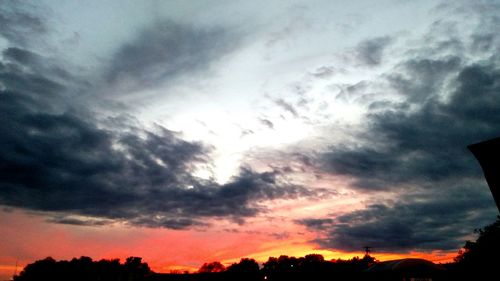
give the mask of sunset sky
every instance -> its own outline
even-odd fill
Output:
[[[423,1],[393,0],[369,1],[62,1],[44,1],[2,1],[0,8],[0,281],[13,274],[18,260],[19,268],[40,258],[68,259],[85,255],[95,259],[140,256],[156,271],[195,270],[205,262],[218,261],[228,264],[246,256],[263,262],[270,256],[319,253],[330,259],[363,255],[363,246],[373,246],[375,257],[382,260],[409,256],[426,258],[437,262],[450,261],[467,239],[473,239],[473,230],[493,222],[498,213],[479,166],[465,146],[500,135],[500,1]]]

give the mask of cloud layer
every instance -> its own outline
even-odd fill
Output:
[[[395,89],[418,89],[420,84],[426,84],[425,89],[414,90],[420,94],[427,95],[424,102],[420,103],[415,110],[410,102],[391,105],[389,110],[382,110],[369,115],[369,129],[360,136],[369,142],[370,146],[342,147],[332,147],[332,151],[325,154],[324,159],[327,169],[334,173],[354,176],[357,180],[356,186],[365,189],[388,189],[400,186],[405,183],[418,184],[424,186],[429,183],[454,177],[469,177],[481,175],[474,160],[466,149],[467,145],[498,136],[500,132],[497,126],[499,121],[498,108],[500,108],[500,71],[493,65],[484,65],[474,64],[465,66],[458,70],[452,67],[446,67],[447,75],[452,76],[454,88],[445,102],[439,94],[429,89],[430,85],[437,83],[434,79],[441,79],[442,75],[429,74],[425,81],[414,80],[398,81]],[[448,65],[449,61],[430,60],[420,61],[413,60],[409,70],[414,72],[416,67],[422,72],[434,72],[437,66]],[[406,95],[412,91],[403,91]]]
[[[385,53],[386,58],[396,62],[373,81],[363,81],[352,86],[361,85],[359,96],[372,89],[379,89],[383,84],[385,95],[381,93],[379,98],[362,100],[367,109],[362,129],[356,132],[354,141],[332,145],[314,159],[317,167],[331,174],[340,175],[353,180],[353,190],[372,195],[365,207],[358,210],[332,214],[328,217],[310,217],[296,222],[318,232],[319,238],[315,241],[321,247],[354,251],[366,246],[372,246],[382,251],[441,250],[453,250],[462,246],[467,234],[494,219],[496,211],[478,163],[467,149],[467,145],[500,136],[500,59],[498,46],[491,43],[499,41],[500,34],[491,32],[498,19],[495,15],[483,12],[478,27],[459,31],[470,36],[461,38],[450,36],[449,31],[460,28],[458,22],[436,22],[428,32],[411,47],[396,45],[391,51],[400,55],[391,57]],[[380,37],[362,42],[358,47],[360,59],[372,67],[384,59],[383,53],[377,51],[385,47],[388,41],[380,45]],[[476,11],[460,11],[471,17],[477,17]],[[365,57],[372,53],[376,58]],[[479,47],[482,53],[476,53]]]
[[[30,40],[29,38],[37,37],[48,32],[48,29],[44,21],[33,11],[36,7],[26,3],[17,3],[18,5],[7,4],[0,6],[0,35],[15,44],[23,46],[27,44]]]
[[[210,179],[201,179],[194,176],[197,165],[210,163],[210,147],[201,143],[184,141],[179,135],[160,126],[150,129],[141,128],[130,116],[103,117],[71,101],[71,97],[82,90],[74,85],[88,85],[77,80],[65,66],[17,44],[25,39],[14,37],[12,30],[3,25],[2,34],[14,47],[3,49],[0,70],[0,204],[49,213],[51,222],[82,225],[100,225],[116,222],[152,227],[161,227],[178,229],[208,224],[207,219],[226,219],[239,223],[266,210],[262,202],[282,198],[294,198],[304,196],[314,196],[314,192],[289,183],[277,172],[258,173],[249,168],[244,168],[226,184],[219,184]],[[135,79],[138,85],[145,86],[184,72],[202,68],[213,58],[219,32],[196,31],[178,24],[170,23],[153,26],[137,36],[137,40],[120,48],[112,61],[108,79]],[[27,33],[36,32],[35,23],[43,20],[14,11],[2,12],[0,19],[10,26],[21,20],[27,25]]]
[[[336,205],[351,204],[346,202],[318,203],[321,215],[292,212],[301,218],[284,218],[306,227],[319,236],[315,241],[320,247],[353,251],[367,245],[389,251],[457,249],[471,230],[486,223],[495,211],[479,167],[465,146],[500,135],[500,44],[498,11],[500,7],[491,1],[479,1],[473,4],[438,5],[427,15],[415,10],[430,27],[422,32],[418,23],[401,20],[402,25],[417,28],[403,31],[388,27],[389,35],[369,32],[390,23],[367,18],[340,33],[338,25],[343,19],[315,6],[295,8],[311,23],[295,27],[289,13],[264,11],[262,16],[255,16],[250,8],[230,7],[217,19],[201,15],[199,20],[179,22],[158,13],[158,17],[127,22],[126,36],[109,35],[100,47],[82,47],[75,52],[75,61],[84,61],[88,53],[101,51],[106,55],[75,70],[61,58],[71,59],[71,55],[59,54],[64,48],[37,47],[40,38],[51,33],[48,22],[36,15],[43,14],[34,7],[10,4],[0,7],[0,204],[42,213],[55,223],[101,226],[118,222],[132,225],[181,229],[205,226],[219,219],[239,223],[273,209],[272,200],[303,198],[323,200],[326,193],[349,197],[359,209],[334,210]],[[241,155],[240,171],[225,183],[195,176],[225,169],[231,171]],[[168,127],[190,130],[186,135],[213,143],[188,141]],[[89,44],[94,38],[82,32],[72,46]],[[186,3],[186,14],[210,14]],[[79,19],[64,27],[85,29]],[[56,34],[51,38],[60,44],[69,37]],[[142,112],[143,116],[130,116],[119,113],[117,103],[121,112]],[[287,44],[268,44],[270,36]],[[363,18],[370,14],[349,6]],[[306,188],[296,182],[329,188]],[[231,131],[236,127],[239,138],[231,138]],[[401,16],[397,7],[387,13]],[[147,127],[139,122],[141,118],[151,121]],[[115,21],[106,27],[118,31]],[[159,120],[169,127],[150,124]],[[400,12],[411,11],[406,5]]]
[[[373,247],[379,252],[408,252],[412,251],[455,250],[461,247],[472,231],[469,226],[481,226],[489,223],[495,217],[495,210],[491,208],[492,201],[491,196],[485,189],[479,195],[473,190],[481,187],[461,185],[452,188],[439,186],[441,190],[428,194],[406,194],[391,202],[383,202],[371,204],[362,209],[331,218],[315,219],[304,219],[296,222],[318,232],[319,236],[315,241],[321,248],[338,249],[348,251],[358,251],[365,246]]]
[[[131,40],[117,49],[112,58],[105,74],[108,83],[115,84],[124,84],[129,92],[133,88],[141,90],[158,86],[186,74],[193,75],[200,72],[209,70],[210,64],[225,55],[237,42],[236,36],[231,36],[228,31],[221,28],[204,28],[191,26],[170,21],[158,21],[139,31]]]

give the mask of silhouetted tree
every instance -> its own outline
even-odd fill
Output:
[[[375,264],[377,261],[376,259],[368,254],[366,254],[360,261],[360,267],[364,268],[363,269],[363,270],[368,268]]]
[[[483,229],[474,230],[479,235],[476,242],[468,241],[455,259],[458,272],[462,275],[477,275],[478,271],[484,274],[493,273],[493,271],[497,271],[500,264],[500,217],[492,224],[487,226]]]
[[[120,280],[124,279],[122,277],[123,273],[122,266],[119,259],[115,259],[109,260],[103,259],[95,263],[95,266],[97,270],[98,274],[98,280],[103,281],[107,281]]]
[[[128,276],[128,280],[140,280],[145,279],[143,278],[151,272],[151,271],[147,263],[142,263],[142,258],[138,257],[131,257],[127,258],[124,264],[125,276],[126,274]]]
[[[14,281],[43,280],[54,280],[53,278],[57,273],[57,265],[55,260],[51,257],[44,258],[46,259],[36,261],[32,264],[28,264],[20,273],[19,275],[14,277]]]
[[[58,261],[58,267],[60,271],[65,267],[70,270],[63,275],[68,276],[74,275],[74,280],[96,280],[98,275],[95,265],[93,261],[90,257],[83,256],[78,259],[74,258],[69,262],[69,264],[64,261]]]
[[[277,258],[271,256],[263,265],[262,271],[265,277],[269,280],[277,281],[286,280],[288,281],[293,280],[322,280],[331,279],[332,273],[335,269],[333,263],[329,261],[325,261],[323,256],[318,254],[311,254],[300,258],[285,256],[281,256]]]
[[[319,254],[311,254],[307,255],[303,258],[306,263],[323,263],[325,261],[323,256]]]
[[[142,280],[151,273],[147,263],[143,263],[141,258],[135,257],[127,258],[126,262],[122,265],[118,260],[101,260],[97,262],[88,257],[73,258],[71,261],[55,261],[53,258],[49,257],[28,265],[21,271],[19,275],[14,277],[14,281],[38,281],[42,280],[55,281],[65,281],[69,280],[76,281],[91,281],[95,280],[104,281],[137,281]]]
[[[235,263],[231,265],[227,268],[227,273],[235,278],[239,280],[256,280],[260,277],[259,265],[254,259],[242,258],[239,263]]]
[[[312,272],[316,272],[323,271],[325,261],[323,256],[318,254],[310,254],[298,259],[298,270],[309,273]]]
[[[277,258],[273,257],[269,257],[268,261],[263,264],[263,270],[265,273],[272,274],[282,274],[294,272],[296,271],[298,267],[299,261],[297,258],[284,255],[281,256]]]
[[[225,266],[219,262],[217,261],[209,263],[204,263],[200,268],[198,271],[200,273],[213,273],[222,272],[226,270]]]

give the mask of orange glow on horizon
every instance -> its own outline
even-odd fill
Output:
[[[244,225],[238,227],[238,231],[233,231],[231,223],[219,223],[216,228],[203,230],[177,230],[142,228],[123,225],[116,225],[105,227],[78,226],[48,223],[43,216],[15,210],[6,215],[0,216],[0,225],[10,225],[10,228],[0,228],[0,247],[2,256],[0,256],[0,278],[10,278],[15,270],[16,259],[18,263],[18,273],[26,265],[40,259],[50,256],[57,260],[68,260],[74,257],[89,256],[95,260],[119,258],[122,262],[129,256],[142,257],[144,262],[148,263],[152,270],[159,273],[180,272],[195,272],[206,262],[219,261],[227,266],[238,261],[242,258],[252,258],[261,263],[267,261],[269,257],[277,257],[284,255],[302,257],[308,254],[322,254],[326,260],[341,259],[347,260],[357,256],[362,257],[365,252],[347,252],[319,249],[311,241],[316,238],[315,234],[293,224],[279,222],[265,225],[263,219],[251,221]],[[447,252],[413,252],[402,254],[375,252],[371,255],[381,261],[411,257],[422,258],[438,263],[451,262],[459,250]],[[280,238],[279,231],[289,234]]]

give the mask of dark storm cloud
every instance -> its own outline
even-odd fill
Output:
[[[101,226],[106,225],[111,223],[113,222],[108,220],[90,219],[83,219],[66,216],[55,216],[46,220],[47,222],[65,224],[81,226]]]
[[[446,85],[447,79],[454,75],[462,69],[462,60],[456,56],[446,56],[436,59],[419,57],[410,59],[399,64],[397,67],[400,71],[388,74],[388,81],[395,90],[405,96],[410,103],[416,102],[420,103],[429,98],[435,98],[436,95],[440,95]]]
[[[476,64],[463,67],[456,76],[454,84],[456,88],[452,90],[449,100],[442,101],[435,91],[426,92],[414,91],[427,96],[417,110],[411,110],[411,104],[373,113],[369,117],[369,129],[360,137],[372,144],[352,147],[344,146],[332,147],[331,151],[324,155],[324,162],[328,170],[335,173],[354,176],[357,180],[357,187],[367,189],[390,189],[405,183],[413,183],[426,186],[430,183],[455,177],[480,177],[481,173],[477,164],[466,148],[467,145],[500,135],[500,70],[493,65],[482,65]],[[418,88],[423,83],[420,79],[399,81],[399,88],[410,89]],[[426,75],[427,85],[433,84],[433,79],[442,79],[441,75]],[[426,61],[425,65],[431,66]]]
[[[25,99],[35,98],[38,100],[53,98],[59,93],[65,90],[66,86],[59,80],[64,79],[71,83],[71,79],[69,74],[48,61],[43,62],[39,55],[29,51],[19,48],[12,47],[5,49],[2,53],[3,61],[0,61],[0,85],[3,85],[3,88],[13,91],[23,93]]]
[[[76,81],[77,79],[67,71],[58,65],[57,62],[48,60],[47,58],[44,58],[37,53],[31,52],[25,49],[15,47],[11,47],[3,50],[3,59],[15,65],[23,65],[28,68],[34,73],[44,73],[45,76],[50,76],[54,79],[64,80],[66,82]]]
[[[473,51],[480,53],[491,51],[492,48],[495,47],[495,37],[494,35],[490,33],[491,34],[477,34],[473,36],[472,47]]]
[[[182,141],[171,132],[160,127],[155,133],[138,129],[129,133],[119,133],[98,128],[92,121],[85,121],[70,112],[59,114],[44,113],[28,105],[37,105],[35,99],[7,90],[0,93],[0,164],[0,204],[40,211],[57,212],[123,221],[137,225],[178,228],[201,224],[205,218],[228,218],[239,222],[266,209],[258,203],[265,200],[313,195],[305,188],[282,184],[277,173],[257,173],[245,169],[229,183],[222,185],[209,181],[202,181],[191,176],[193,164],[205,161],[207,151],[201,144]],[[60,219],[53,221],[85,224],[85,221]]]
[[[47,27],[45,21],[40,18],[37,14],[33,12],[34,7],[27,3],[22,3],[15,1],[3,1],[0,7],[0,36],[17,45],[26,45],[31,40],[47,32]]]
[[[320,237],[314,241],[324,248],[337,249],[348,251],[359,251],[365,246],[374,247],[377,251],[406,252],[413,250],[453,250],[461,247],[474,228],[480,228],[495,218],[495,210],[488,207],[492,203],[492,199],[485,189],[479,197],[473,192],[471,187],[458,187],[451,190],[415,195],[402,196],[396,203],[378,204],[369,205],[364,209],[341,215],[333,219],[304,219],[296,222],[320,233]]]
[[[75,109],[64,102],[68,98],[65,93],[75,90],[60,75],[64,67],[55,65],[45,58],[26,49],[18,47],[3,51],[0,69],[0,205],[22,208],[54,215],[48,221],[77,225],[99,225],[115,222],[119,222],[150,227],[183,228],[206,225],[209,218],[228,219],[241,224],[247,218],[267,210],[263,202],[280,198],[293,198],[305,196],[316,196],[314,192],[302,187],[288,184],[280,172],[258,173],[243,167],[239,174],[225,184],[219,184],[211,180],[203,180],[192,176],[196,164],[207,164],[210,149],[200,143],[183,141],[176,134],[160,126],[150,130],[140,128],[125,118],[99,120],[91,113],[82,108]]]
[[[379,65],[382,61],[385,49],[391,43],[393,39],[387,36],[379,37],[366,40],[359,43],[355,51],[356,57],[360,63],[370,66],[374,66]]]
[[[306,219],[296,220],[296,223],[304,225],[309,228],[318,231],[318,230],[322,231],[326,229],[327,228],[331,228],[333,223],[334,223],[334,220],[330,218],[323,218],[325,219],[317,218],[310,218]]]
[[[134,39],[119,48],[112,59],[110,67],[106,76],[110,83],[125,81],[130,88],[130,80],[138,87],[150,87],[185,74],[209,69],[209,64],[220,58],[230,50],[236,42],[236,38],[221,28],[198,28],[169,21],[164,21],[153,24],[139,32]]]
[[[480,27],[472,30],[469,36],[458,37],[448,31],[454,30],[449,24],[445,29],[433,28],[422,43],[407,48],[401,57],[391,57],[394,67],[382,75],[374,82],[366,81],[365,88],[387,85],[388,99],[382,95],[377,101],[367,104],[368,113],[355,141],[332,146],[324,153],[316,158],[324,171],[338,175],[342,175],[354,180],[353,189],[373,195],[365,208],[352,212],[334,214],[330,217],[313,217],[296,222],[318,232],[319,237],[315,242],[322,247],[352,251],[359,251],[364,246],[372,246],[381,251],[404,252],[415,250],[452,250],[461,247],[475,228],[482,227],[494,220],[496,212],[492,198],[478,163],[466,147],[470,144],[500,136],[500,59],[494,42],[498,42],[500,34],[496,31],[497,13],[481,14]],[[391,199],[380,199],[379,195],[388,191],[393,195]],[[367,91],[361,87],[362,94]]]

